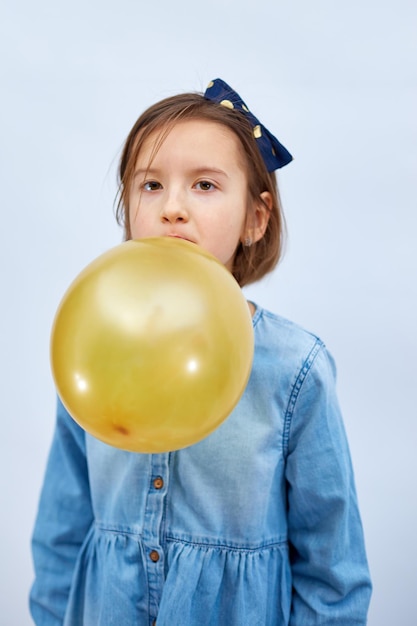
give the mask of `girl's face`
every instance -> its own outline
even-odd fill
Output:
[[[129,215],[132,239],[166,236],[181,238],[195,243],[215,256],[231,271],[238,242],[249,236],[254,243],[263,236],[268,220],[267,211],[260,200],[250,224],[245,227],[247,208],[249,200],[247,178],[238,138],[226,127],[215,122],[199,120],[188,120],[177,123],[163,140],[154,157],[153,149],[160,135],[160,131],[153,132],[143,144],[137,159],[135,172],[129,194]],[[269,192],[262,194],[268,205]]]

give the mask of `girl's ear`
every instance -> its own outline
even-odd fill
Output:
[[[243,245],[250,245],[260,240],[264,235],[268,224],[269,218],[273,205],[273,201],[271,193],[267,191],[263,191],[260,195],[259,199],[256,203],[252,214],[248,220],[241,238]]]

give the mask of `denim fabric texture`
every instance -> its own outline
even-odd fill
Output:
[[[371,586],[348,446],[335,389],[335,370],[333,361],[321,340],[294,324],[258,307],[254,316],[255,356],[250,380],[241,401],[224,423],[206,439],[185,449],[165,454],[137,454],[113,448],[89,436],[75,423],[58,400],[57,421],[33,536],[33,553],[36,575],[30,598],[31,613],[37,626],[150,626],[157,620],[157,626],[344,626],[365,625]]]

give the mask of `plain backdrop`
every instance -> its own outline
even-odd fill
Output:
[[[289,232],[286,256],[277,270],[260,284],[247,290],[249,297],[321,335],[338,364],[338,388],[350,442],[374,588],[369,620],[370,626],[414,626],[417,622],[416,390],[415,365],[416,346],[417,118],[417,4],[412,0],[352,0],[346,4],[332,0],[220,0],[206,1],[74,0],[9,0],[0,7],[1,371],[0,512],[0,625],[29,626],[27,598],[33,575],[30,551],[30,538],[54,423],[55,393],[49,363],[49,337],[54,314],[66,288],[86,264],[122,239],[113,212],[117,163],[123,141],[138,115],[151,103],[180,91],[203,91],[211,78],[221,77],[232,85],[269,129],[290,149],[296,159],[278,174]]]

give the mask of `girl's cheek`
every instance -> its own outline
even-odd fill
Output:
[[[139,226],[139,213],[138,206],[136,205],[132,205],[130,206],[129,215],[130,225],[132,233],[132,234],[137,233]]]

